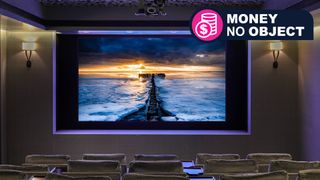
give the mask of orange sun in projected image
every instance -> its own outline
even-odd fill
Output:
[[[79,71],[79,75],[83,77],[99,77],[104,78],[102,77],[109,78],[124,78],[139,79],[139,74],[150,73],[148,74],[157,73],[164,73],[167,75],[171,75],[185,77],[190,76],[194,77],[195,73],[199,74],[207,72],[220,71],[224,71],[224,68],[219,66],[204,66],[182,65],[175,65],[169,64],[171,65],[159,64],[150,64],[139,63],[135,64],[124,64],[102,65],[88,65],[80,66]]]

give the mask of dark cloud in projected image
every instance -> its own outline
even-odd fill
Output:
[[[225,41],[216,41],[209,43],[202,42],[192,37],[151,37],[153,38],[145,37],[111,37],[113,38],[99,37],[95,38],[89,37],[87,38],[81,38],[79,41],[79,46],[80,56],[79,60],[81,65],[91,65],[104,64],[121,63],[118,61],[122,61],[122,63],[131,62],[138,60],[143,60],[144,63],[169,64],[205,65],[212,65],[225,66]]]

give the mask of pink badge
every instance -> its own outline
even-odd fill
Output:
[[[212,10],[206,9],[207,10],[202,10],[197,13],[193,18],[192,23],[192,30],[195,36],[196,35],[200,40],[207,41],[212,41],[219,37],[223,29],[223,22],[221,16],[216,12]]]

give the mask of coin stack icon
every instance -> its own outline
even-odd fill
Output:
[[[216,35],[217,33],[217,15],[214,13],[205,13],[201,15],[201,22],[208,22],[206,23],[210,24],[211,28],[211,32],[210,35]]]

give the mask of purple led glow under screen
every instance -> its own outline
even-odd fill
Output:
[[[226,104],[225,59],[225,42],[221,41],[217,41],[210,43],[204,43],[199,41],[192,37],[146,37],[142,36],[122,37],[83,37],[79,39],[79,47],[78,118],[78,122],[126,122],[130,121],[157,122],[222,122],[226,121]]]

